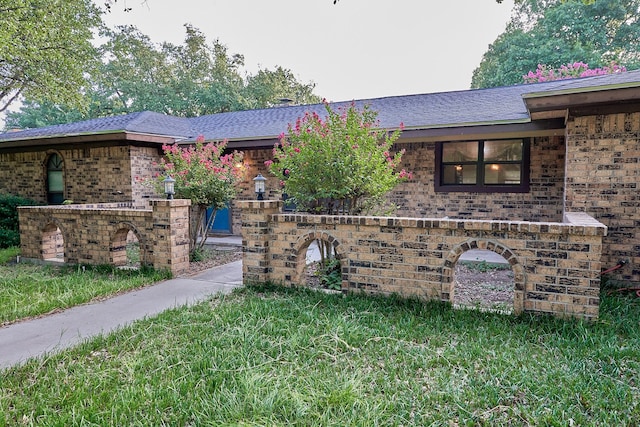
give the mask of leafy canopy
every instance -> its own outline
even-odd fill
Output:
[[[80,90],[86,83],[84,74],[96,63],[96,52],[91,43],[93,32],[101,24],[100,11],[88,0],[0,0],[0,112],[5,111],[11,104],[22,96],[34,99],[47,99],[55,103],[62,103],[81,108],[86,104]]]
[[[281,179],[283,190],[300,209],[318,213],[339,214],[357,214],[363,211],[373,211],[381,206],[382,197],[400,181],[411,176],[406,170],[398,171],[403,151],[392,154],[390,149],[401,133],[399,129],[391,133],[378,128],[377,113],[366,106],[360,111],[353,102],[348,108],[339,108],[336,112],[325,102],[327,115],[324,119],[315,113],[307,113],[288,127],[288,135],[282,135],[273,150],[274,161],[267,161],[270,172]]]
[[[183,44],[177,45],[170,43],[154,44],[148,37],[132,26],[123,26],[103,31],[107,41],[100,47],[101,63],[89,76],[90,86],[81,94],[89,107],[87,111],[81,111],[71,106],[34,98],[27,98],[21,111],[8,114],[7,125],[12,127],[29,128],[75,121],[117,114],[148,110],[181,117],[192,117],[223,112],[269,107],[278,103],[280,98],[288,98],[299,104],[319,102],[319,98],[313,94],[314,83],[300,83],[290,70],[278,66],[273,70],[261,69],[255,75],[243,73],[244,57],[238,54],[230,54],[226,46],[216,40],[209,44],[201,31],[189,25],[185,25],[186,36]]]
[[[471,86],[475,88],[503,86],[522,83],[522,77],[530,71],[535,72],[539,64],[558,69],[563,65],[581,62],[588,64],[592,68],[601,68],[615,63],[628,69],[634,69],[640,67],[640,0],[598,0],[590,4],[575,0],[522,0],[516,4],[508,27],[489,47],[479,66],[474,72]]]

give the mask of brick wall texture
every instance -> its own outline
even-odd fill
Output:
[[[280,214],[281,202],[271,201],[238,202],[243,218],[243,277],[246,282],[274,282],[290,286],[303,283],[306,250],[316,238],[333,246],[342,266],[342,290],[347,291],[361,291],[369,293],[392,294],[453,302],[455,290],[453,272],[456,262],[466,250],[483,249],[496,252],[508,261],[515,275],[514,312],[550,313],[560,317],[598,318],[602,240],[607,228],[584,213],[568,214],[564,223],[541,222],[433,219],[426,218],[325,216],[302,214]]]
[[[128,232],[133,232],[139,241],[141,263],[159,269],[169,270],[174,274],[179,274],[187,270],[189,265],[189,212],[190,200],[150,200],[150,209],[134,209],[131,203],[94,204],[19,208],[21,247],[21,256],[28,259],[42,260],[55,257],[58,243],[55,236],[61,236],[65,263],[99,265],[104,264],[121,265],[127,261],[125,253]]]
[[[640,195],[638,191],[640,180],[640,113],[629,113],[625,114],[597,115],[572,118],[567,125],[566,196],[566,211],[579,211],[586,212],[608,227],[608,232],[603,241],[603,267],[612,267],[622,260],[628,263],[613,276],[626,282],[640,283]]]
[[[160,162],[159,149],[148,147],[122,146],[112,146],[110,147],[95,147],[33,151],[17,153],[0,153],[0,162],[3,166],[0,170],[0,192],[19,195],[30,198],[44,204],[47,200],[46,173],[46,163],[52,153],[58,153],[63,160],[64,199],[79,203],[133,202],[136,207],[145,207],[148,199],[156,196],[152,188],[143,184],[144,180],[150,178],[160,170],[154,163]]]

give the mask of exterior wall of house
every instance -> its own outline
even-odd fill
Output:
[[[401,216],[420,217],[479,219],[541,221],[562,221],[563,205],[564,163],[565,148],[563,137],[533,138],[531,144],[530,177],[530,191],[526,193],[489,193],[455,192],[435,192],[435,143],[414,143],[401,146],[406,149],[402,167],[413,173],[414,179],[400,185],[390,194],[390,200],[398,207],[397,214]]]
[[[605,269],[615,266],[621,260],[627,262],[625,266],[612,274],[613,278],[629,282],[640,283],[640,113],[623,113],[606,115],[594,115],[570,118],[567,126],[566,211],[581,211],[593,216],[608,227],[608,232],[603,241],[603,255],[602,264]]]
[[[161,169],[159,165],[162,156],[158,148],[154,147],[140,147],[130,146],[131,170],[131,193],[134,206],[141,208],[148,206],[148,200],[153,198],[162,197],[162,194],[157,194],[154,188],[150,183],[157,177]]]
[[[47,152],[22,152],[20,153],[0,153],[0,188],[0,192],[16,195],[29,198],[41,203],[46,203],[46,193],[45,184]]]
[[[157,163],[160,158],[157,148],[126,146],[94,147],[32,151],[17,153],[0,153],[0,162],[3,166],[0,170],[0,192],[19,195],[30,198],[42,204],[47,204],[46,171],[46,162],[51,153],[57,153],[63,158],[64,199],[79,203],[133,202],[136,207],[145,207],[149,198],[154,197],[153,189],[142,183],[143,180],[151,178],[158,169],[153,163]]]
[[[430,142],[402,144],[398,147],[406,149],[401,167],[413,172],[414,178],[410,181],[402,183],[389,195],[389,201],[398,207],[396,215],[413,217],[481,219],[504,220],[548,221],[561,222],[563,217],[563,196],[565,145],[563,137],[540,137],[532,139],[531,148],[530,191],[526,193],[435,193],[435,143]],[[246,178],[237,200],[255,200],[252,178],[260,173],[267,178],[267,192],[265,199],[273,200],[280,198],[280,181],[266,170],[263,162],[272,158],[271,149],[245,151]],[[233,209],[233,231],[239,233],[241,223],[239,209]]]
[[[248,282],[274,282],[290,286],[303,283],[307,247],[315,240],[323,240],[333,247],[342,267],[342,290],[384,294],[395,294],[452,302],[456,290],[453,275],[455,264],[465,251],[476,248],[490,250],[502,255],[510,264],[514,273],[514,313],[525,311],[594,319],[599,315],[599,277],[602,240],[607,228],[584,213],[566,214],[564,223],[511,221],[497,221],[312,215],[308,214],[281,214],[282,201],[247,201],[239,203],[243,218],[243,281]]]

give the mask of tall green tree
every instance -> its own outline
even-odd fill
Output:
[[[96,52],[91,42],[94,30],[101,24],[100,11],[88,0],[0,0],[0,113],[22,96],[82,107],[84,98],[79,88],[86,86],[85,74],[96,61]]]
[[[576,0],[523,0],[515,4],[511,20],[506,29],[489,47],[479,66],[474,72],[471,84],[472,88],[493,87],[523,83],[523,76],[530,71],[535,71],[540,63],[552,68],[558,68],[565,64],[583,62],[594,68],[607,66],[614,62],[629,69],[640,68],[640,0],[597,0],[591,4]]]
[[[274,70],[262,69],[254,75],[243,72],[244,56],[237,54],[230,54],[226,46],[217,40],[208,43],[203,33],[195,27],[185,25],[186,34],[184,43],[177,45],[169,43],[155,44],[148,37],[132,26],[121,26],[104,32],[107,41],[100,47],[102,62],[89,77],[91,87],[82,94],[88,107],[85,111],[80,111],[72,106],[41,101],[28,98],[20,111],[7,113],[7,127],[29,128],[137,111],[149,110],[177,116],[190,117],[216,113],[273,106],[282,98],[289,98],[300,104],[318,102],[319,98],[313,94],[314,83],[300,83],[291,71],[278,66]]]

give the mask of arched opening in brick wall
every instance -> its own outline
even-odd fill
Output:
[[[344,257],[339,250],[339,242],[332,236],[325,232],[313,232],[299,238],[292,249],[289,258],[290,261],[295,263],[294,269],[296,273],[291,282],[295,284],[308,286],[312,288],[333,290],[336,291],[346,289],[347,278],[345,276],[343,262]],[[329,251],[333,259],[329,265],[323,265],[321,252],[323,252],[323,247]]]
[[[478,240],[474,240],[465,243],[454,249],[453,254],[447,261],[447,267],[444,275],[449,292],[449,300],[455,308],[475,309],[512,314],[520,314],[523,309],[524,283],[524,270],[511,250],[500,244],[494,242]]]
[[[137,268],[147,263],[146,250],[139,233],[132,224],[122,223],[116,233],[112,236],[110,245],[111,261],[114,266],[121,267]]]
[[[42,259],[46,261],[63,263],[65,260],[65,240],[62,231],[58,226],[58,225],[53,222],[46,225],[42,232],[41,249]]]

